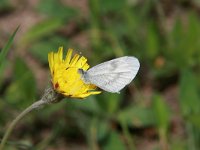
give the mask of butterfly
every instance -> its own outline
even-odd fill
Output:
[[[139,69],[140,65],[138,59],[132,56],[123,56],[125,57],[121,57],[104,62],[93,67],[86,71],[79,69],[79,73],[80,73],[82,78],[85,83],[89,84],[93,84],[102,89],[109,92],[114,93],[119,93],[121,89],[122,89],[134,79]]]

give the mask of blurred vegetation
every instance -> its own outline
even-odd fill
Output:
[[[49,0],[39,0],[34,7],[29,6],[32,11],[42,18],[16,39],[1,70],[0,81],[0,137],[2,137],[9,123],[18,113],[40,97],[45,87],[40,87],[40,82],[47,86],[48,80],[39,80],[41,70],[46,71],[45,78],[49,78],[47,53],[52,50],[56,51],[59,46],[64,46],[65,49],[72,48],[86,56],[91,66],[118,56],[130,55],[139,58],[141,66],[138,74],[132,83],[118,94],[104,92],[100,95],[90,97],[84,100],[75,100],[67,98],[59,104],[49,106],[30,114],[18,124],[7,145],[7,150],[26,149],[33,150],[62,149],[77,149],[108,150],[117,149],[144,150],[200,150],[200,141],[200,72],[200,3],[196,0],[177,0],[173,1],[143,0],[87,0],[82,4],[86,12],[72,5],[73,1]],[[8,0],[0,0],[0,20],[10,16],[14,16],[18,9],[23,9],[28,2],[21,1],[22,8]],[[3,47],[7,39],[2,33],[2,41],[0,46]],[[35,65],[40,66],[40,70],[34,69]],[[36,63],[31,63],[32,58]],[[23,30],[23,24],[19,27]]]

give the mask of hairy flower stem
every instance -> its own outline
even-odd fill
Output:
[[[40,100],[34,103],[30,106],[28,107],[15,118],[9,126],[4,135],[0,145],[0,150],[3,150],[3,148],[10,134],[14,128],[17,123],[27,114],[33,110],[39,107],[44,105],[46,102],[42,100]]]
[[[59,102],[63,97],[60,94],[56,93],[51,87],[46,89],[44,94],[41,100],[37,101],[28,107],[15,118],[11,123],[7,129],[2,139],[0,146],[0,150],[4,150],[3,149],[8,138],[15,126],[24,116],[33,110],[40,107],[45,105],[47,104]]]

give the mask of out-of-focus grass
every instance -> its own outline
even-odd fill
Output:
[[[199,119],[200,109],[200,81],[199,77],[200,73],[199,67],[200,61],[200,19],[195,7],[191,5],[185,8],[185,3],[197,4],[195,1],[177,1],[177,3],[170,2],[168,3],[177,6],[165,5],[158,1],[104,0],[88,0],[87,6],[88,14],[82,14],[81,10],[65,5],[60,1],[54,0],[40,0],[35,10],[39,14],[45,17],[44,19],[27,31],[18,41],[16,49],[26,49],[28,53],[42,65],[44,70],[47,69],[47,53],[52,50],[56,50],[60,46],[67,48],[74,48],[77,52],[81,52],[87,57],[90,64],[94,65],[109,59],[125,55],[132,55],[139,58],[141,65],[139,72],[132,84],[117,94],[108,93],[104,92],[100,95],[90,97],[85,100],[73,100],[68,98],[59,104],[53,105],[38,111],[29,116],[18,125],[15,133],[11,137],[10,142],[19,143],[28,143],[29,148],[46,149],[53,147],[59,147],[59,141],[64,142],[63,147],[69,144],[86,143],[86,145],[92,149],[148,149],[196,150],[200,149],[200,123]],[[7,77],[2,74],[2,78],[5,79],[1,86],[0,117],[0,136],[3,135],[5,127],[15,115],[15,112],[24,108],[38,98],[42,91],[38,91],[32,70],[22,57],[15,57],[15,61],[8,64],[8,68],[12,63],[12,74]],[[81,35],[82,41],[87,40],[86,48],[82,48],[82,43],[75,42],[75,39]],[[12,144],[8,145],[10,149],[15,149]],[[4,5],[5,1],[1,1],[0,6]],[[68,28],[72,23],[75,28]],[[172,8],[171,13],[165,11]],[[152,141],[145,145],[146,140]],[[180,10],[185,13],[176,12]]]
[[[0,72],[2,75],[3,72],[3,68],[2,70],[5,60],[6,62],[6,57],[8,53],[8,52],[10,49],[13,43],[14,38],[19,28],[18,26],[12,35],[11,35],[8,41],[5,45],[1,50],[0,57]]]
[[[7,59],[6,58],[9,51],[10,50],[14,40],[14,38],[19,28],[20,27],[17,27],[13,34],[10,36],[7,42],[3,47],[0,52],[0,74],[2,75],[4,72],[5,67],[6,69],[5,65],[6,67],[6,63]],[[3,78],[1,75],[0,83],[2,83]]]

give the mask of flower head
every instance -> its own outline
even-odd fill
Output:
[[[90,67],[87,63],[87,59],[84,57],[77,54],[74,55],[72,59],[71,58],[73,50],[71,49],[68,50],[67,54],[65,59],[63,59],[63,47],[59,47],[58,51],[57,53],[51,52],[48,54],[48,58],[49,64],[52,80],[53,87],[55,91],[64,95],[64,96],[71,97],[80,98],[84,98],[90,95],[99,94],[102,92],[100,91],[95,91],[96,87],[95,85],[86,83],[82,80],[81,75],[78,71],[79,69],[83,69],[85,71]]]

